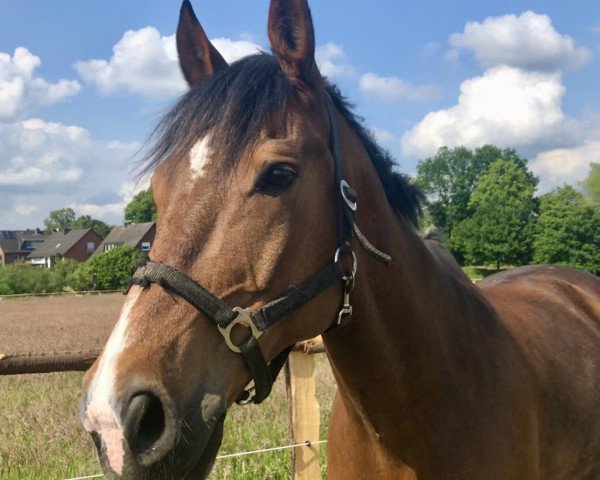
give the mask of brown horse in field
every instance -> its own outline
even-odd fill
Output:
[[[528,267],[496,275],[474,287],[438,241],[420,239],[413,226],[419,210],[419,194],[404,177],[392,171],[392,163],[367,134],[338,93],[317,71],[312,23],[306,0],[271,0],[268,29],[273,55],[256,55],[228,65],[208,39],[186,0],[182,7],[177,35],[180,65],[191,88],[160,124],[147,168],[154,170],[152,187],[158,210],[157,234],[150,261],[137,272],[119,320],[101,357],[85,377],[81,419],[94,440],[108,478],[141,479],[200,479],[208,475],[220,444],[224,416],[234,400],[259,402],[266,397],[289,345],[322,334],[339,387],[329,426],[328,479],[509,480],[600,480],[600,279],[578,270],[548,266]],[[243,389],[253,379],[254,393]]]

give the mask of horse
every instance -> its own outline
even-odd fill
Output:
[[[397,172],[389,155],[379,148],[337,89],[318,72],[311,14],[306,0],[270,0],[267,29],[272,53],[262,53],[228,64],[209,40],[187,0],[182,4],[176,38],[180,66],[190,88],[159,124],[144,167],[153,172],[151,185],[158,212],[156,239],[148,262],[135,273],[122,312],[102,354],[84,378],[81,416],[85,428],[91,435],[107,478],[140,479],[199,479],[207,477],[220,445],[226,411],[235,401],[260,403],[266,396],[291,344],[322,334],[338,387],[330,418],[327,453],[328,479],[443,480],[589,480],[600,478],[600,278],[578,270],[554,266],[531,266],[504,272],[473,285],[437,239],[419,237],[415,225],[423,198],[405,176]]]

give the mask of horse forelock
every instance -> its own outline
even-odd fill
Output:
[[[197,143],[211,133],[207,148],[216,153],[229,169],[234,168],[246,152],[252,150],[264,132],[277,137],[283,136],[287,128],[286,106],[295,89],[271,54],[262,53],[244,58],[202,80],[183,96],[163,118],[150,137],[150,146],[138,165],[141,174],[147,174],[168,159],[174,158],[174,163],[187,156]],[[340,112],[363,144],[380,178],[388,200],[392,207],[412,224],[416,224],[420,215],[423,196],[407,177],[396,170],[397,165],[389,153],[380,147],[363,124],[363,120],[354,114],[352,107],[335,85],[326,82],[326,89]]]

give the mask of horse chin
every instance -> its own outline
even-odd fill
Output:
[[[223,414],[214,427],[203,452],[200,457],[191,468],[189,472],[183,477],[186,480],[202,480],[206,478],[212,470],[218,451],[220,447],[223,435],[223,427],[226,414]]]
[[[161,461],[147,468],[140,465],[135,461],[131,462],[133,454],[129,452],[129,458],[125,459],[123,471],[121,475],[116,474],[109,465],[104,447],[98,435],[92,435],[102,469],[107,479],[114,480],[137,480],[141,479],[172,480],[203,480],[208,476],[213,466],[222,441],[224,420],[226,416],[226,411],[216,421],[205,441],[187,443],[185,440],[179,442],[178,446]]]

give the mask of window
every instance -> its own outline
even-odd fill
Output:
[[[41,243],[42,242],[36,241],[24,241],[22,246],[22,250],[35,250]]]
[[[142,242],[141,245],[141,251],[144,252],[149,252],[151,248],[151,242]]]
[[[113,243],[109,244],[105,244],[104,247],[104,252],[108,252],[114,249],[117,245]]]
[[[95,248],[95,243],[93,242],[87,242],[87,254],[90,255],[94,252]]]

